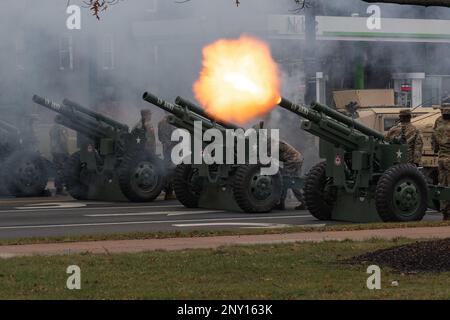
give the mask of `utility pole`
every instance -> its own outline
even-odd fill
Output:
[[[305,40],[304,59],[305,85],[305,103],[310,104],[316,100],[316,74],[317,70],[316,49],[316,8],[317,6],[316,1],[308,1],[304,8],[305,12]]]

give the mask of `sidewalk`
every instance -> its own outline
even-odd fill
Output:
[[[134,253],[147,251],[162,250],[205,249],[217,248],[223,246],[242,245],[269,244],[303,242],[317,242],[334,240],[337,241],[350,240],[361,241],[375,238],[388,240],[400,237],[414,239],[450,238],[450,226],[444,227],[433,227],[398,229],[361,230],[355,231],[306,232],[302,233],[262,235],[234,236],[203,237],[193,238],[180,238],[135,240],[101,241],[66,243],[43,244],[0,246],[0,258],[7,258],[20,256],[43,255],[60,255],[82,253],[104,254],[107,253]]]

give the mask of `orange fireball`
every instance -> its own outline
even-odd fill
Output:
[[[203,66],[198,79],[193,88],[196,99],[202,104],[210,115],[218,119],[244,124],[271,111],[280,99],[280,87],[279,70],[271,55],[270,50],[266,43],[249,36],[242,36],[236,40],[220,40],[208,46],[203,49]]]

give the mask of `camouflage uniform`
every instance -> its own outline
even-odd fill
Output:
[[[414,164],[419,165],[421,162],[423,147],[423,139],[421,134],[419,130],[410,122],[411,118],[411,114],[410,110],[402,110],[400,113],[400,123],[390,129],[386,135],[386,139],[391,141],[395,139],[402,141],[404,136],[406,139],[406,143],[408,146],[408,162]]]
[[[174,128],[168,121],[168,116],[165,116],[158,124],[158,138],[162,144],[164,161],[166,164],[168,174],[167,175],[166,184],[164,188],[165,194],[165,200],[169,200],[174,198],[173,195],[173,174],[172,176],[173,171],[173,167],[171,159],[171,152],[173,148],[176,144],[176,142],[171,141],[171,136]]]
[[[279,139],[279,161],[283,163],[284,166],[282,170],[282,174],[286,176],[295,177],[300,177],[304,159],[301,153],[289,144]],[[282,195],[279,204],[273,209],[284,210],[285,208],[285,202],[287,194],[287,189],[283,188]],[[264,125],[264,121],[260,121],[260,122],[252,127],[252,128],[256,130],[263,129]],[[296,207],[297,210],[304,210],[304,202],[305,201],[301,200],[302,204]],[[297,190],[297,197],[302,196],[302,190]],[[270,149],[270,144],[268,140],[268,149]]]
[[[279,160],[284,163],[283,175],[294,177],[300,177],[304,159],[301,153],[292,146],[285,142],[280,140],[279,143]],[[285,207],[285,201],[287,194],[287,190],[283,190],[282,198],[281,198],[280,204],[275,208],[283,210]],[[300,210],[304,210],[304,201],[300,199],[302,203],[294,209]],[[296,190],[297,192],[296,196],[299,197],[303,194],[301,190]]]
[[[434,131],[432,138],[432,144],[435,150],[438,154],[439,186],[450,187],[450,106],[445,106],[442,110],[443,116],[438,119],[435,124]],[[444,220],[450,220],[450,201],[441,201],[441,211],[444,216]]]
[[[146,131],[146,148],[153,153],[155,153],[156,147],[156,139],[154,129],[151,123],[151,118],[152,114],[150,110],[146,109],[145,110],[141,110],[141,121],[137,124],[135,125],[134,129],[140,129],[144,128]]]
[[[68,132],[66,128],[58,124],[54,124],[49,133],[50,137],[50,142],[51,152],[53,159],[53,163],[55,167],[56,171],[55,183],[56,193],[58,194],[63,192],[64,185],[63,176],[63,172],[64,164],[68,159],[69,155],[68,148]]]
[[[174,129],[174,128],[168,121],[168,116],[165,116],[158,124],[158,137],[163,147],[163,156],[165,161],[170,161],[172,148],[176,145],[176,142],[171,141],[171,136]]]
[[[284,171],[283,169],[285,175],[290,176],[298,177],[301,175],[301,171],[303,164],[304,159],[301,153],[292,146],[287,143],[283,141],[279,141],[279,153],[280,161],[284,163]]]

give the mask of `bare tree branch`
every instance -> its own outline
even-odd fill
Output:
[[[100,13],[105,10],[110,6],[114,5],[125,0],[82,0],[83,5],[81,5],[85,8],[89,8],[89,9],[94,17],[95,16],[99,21],[100,19]],[[67,6],[69,6],[72,0],[68,0]]]
[[[411,5],[424,6],[428,7],[429,6],[433,6],[450,7],[450,0],[362,0],[369,3],[389,3],[405,5]]]

